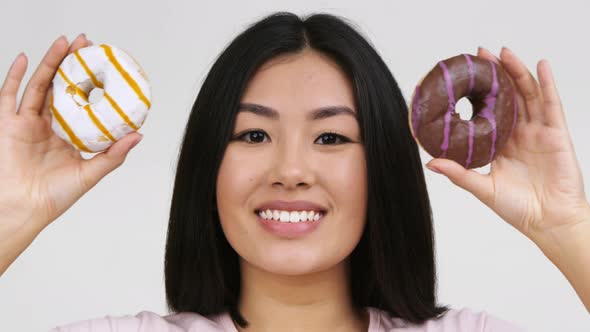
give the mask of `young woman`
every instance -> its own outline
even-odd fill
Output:
[[[437,304],[433,232],[430,207],[418,147],[410,133],[406,103],[393,76],[371,45],[344,20],[326,14],[314,15],[303,20],[291,13],[277,13],[255,23],[230,43],[212,67],[192,108],[180,154],[170,214],[165,261],[166,299],[173,314],[164,317],[145,311],[134,316],[108,317],[65,325],[56,331],[398,331],[516,331],[517,326],[481,312],[451,309]],[[499,59],[482,49],[478,55],[503,64],[519,89],[519,122],[510,141],[492,164],[490,174],[482,175],[448,160],[436,159],[426,165],[476,196],[512,226],[532,240],[565,275],[590,310],[590,305],[590,254],[590,207],[583,191],[583,182],[548,63],[542,60],[538,65],[539,83],[510,51],[504,48]],[[20,105],[16,105],[16,95],[28,61],[20,54],[10,69],[0,93],[0,269],[4,271],[47,225],[57,218],[107,174],[122,164],[129,150],[142,138],[132,133],[89,161],[51,132],[47,98],[50,82],[65,55],[89,43],[82,34],[70,46],[62,36],[53,44],[29,82]]]

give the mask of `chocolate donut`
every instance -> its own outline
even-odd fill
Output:
[[[439,62],[423,79],[415,89],[410,107],[409,122],[413,137],[432,157],[451,159],[467,168],[481,167],[491,162],[502,148],[510,136],[516,124],[518,108],[515,89],[505,70],[500,65],[480,57],[465,54],[461,54]],[[470,120],[463,120],[455,110],[456,102],[466,96],[472,105],[473,114]]]

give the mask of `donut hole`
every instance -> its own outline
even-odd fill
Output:
[[[103,97],[104,95],[104,89],[96,87],[89,92],[88,99],[89,103],[94,104],[98,103]]]
[[[473,115],[473,106],[469,99],[464,97],[464,98],[459,99],[455,107],[455,112],[459,114],[460,118],[467,121],[472,119]]]

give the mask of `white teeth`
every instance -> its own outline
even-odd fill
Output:
[[[293,223],[311,221],[318,221],[322,216],[322,212],[308,211],[290,211],[272,210],[268,209],[258,213],[261,218],[268,220],[272,220],[284,222],[289,222]]]
[[[289,212],[285,211],[281,211],[280,214],[280,221],[283,222],[289,222],[290,216]]]
[[[299,213],[299,217],[301,221],[307,221],[307,212],[305,211],[303,211]]]

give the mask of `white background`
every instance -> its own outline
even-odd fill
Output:
[[[163,280],[163,252],[176,160],[181,138],[190,109],[205,76],[221,50],[249,24],[276,10],[287,10],[299,14],[326,12],[344,16],[352,20],[382,55],[408,100],[419,79],[439,60],[461,53],[475,53],[479,44],[497,53],[503,45],[509,46],[535,74],[537,60],[548,58],[553,67],[579,162],[586,177],[590,176],[590,150],[587,145],[589,134],[590,49],[588,39],[590,6],[587,2],[555,1],[542,5],[540,1],[386,1],[241,1],[129,2],[106,0],[90,3],[82,1],[0,1],[0,77],[2,81],[11,62],[21,50],[31,59],[27,80],[52,41],[63,33],[71,40],[82,31],[95,43],[107,42],[127,50],[141,63],[151,80],[154,106],[141,131],[146,136],[121,168],[108,176],[68,211],[45,230],[0,279],[0,331],[41,331],[78,320],[114,315],[135,314],[143,310],[166,314]],[[507,224],[476,199],[441,176],[425,169],[435,219],[440,301],[455,308],[467,307],[485,311],[535,331],[590,331],[589,316],[569,283],[534,244]],[[421,151],[424,164],[432,158]]]

